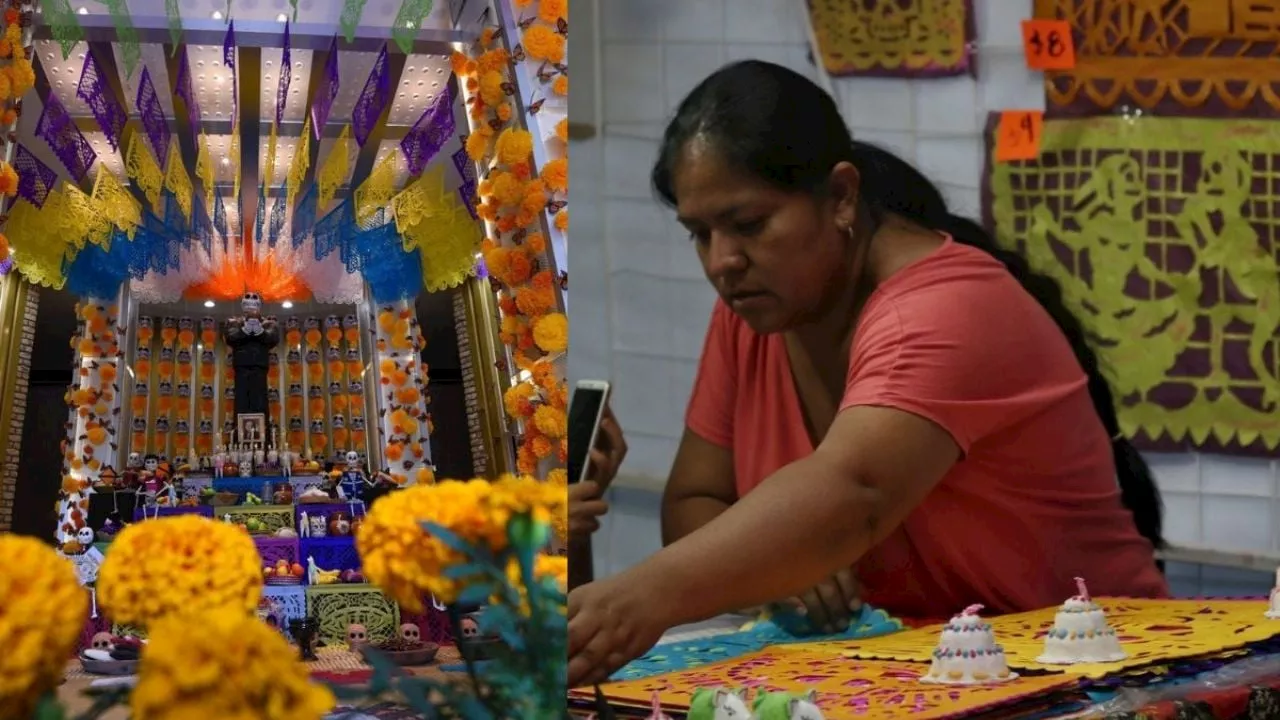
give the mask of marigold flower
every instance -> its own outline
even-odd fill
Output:
[[[567,20],[568,8],[568,0],[539,0],[538,18],[542,21],[551,25],[556,25],[558,20]]]
[[[567,75],[561,74],[552,82],[552,92],[561,96],[567,96],[569,92],[569,83]]]
[[[19,178],[17,173],[13,166],[8,163],[0,163],[0,194],[10,197],[16,195],[18,188]]]
[[[499,135],[495,144],[495,153],[499,162],[506,165],[516,165],[527,161],[532,152],[532,136],[528,131],[516,128],[507,128]]]
[[[112,621],[143,627],[170,616],[198,616],[223,607],[249,614],[256,609],[262,591],[262,580],[259,554],[249,534],[240,526],[192,515],[155,519],[127,526],[116,538],[101,567],[97,583],[98,601]]]
[[[567,210],[562,210],[556,214],[554,218],[554,224],[556,228],[562,232],[567,232],[569,221],[569,214]]]
[[[535,320],[533,324],[533,338],[538,347],[549,353],[563,352],[567,348],[569,327],[567,317],[562,313],[550,313]]]
[[[564,59],[566,43],[565,38],[546,25],[534,24],[525,30],[522,35],[523,46],[528,56],[535,60],[544,60],[551,63],[561,63]]]
[[[558,158],[547,162],[544,166],[541,175],[543,182],[552,190],[556,192],[565,192],[568,188],[568,160],[564,158]]]
[[[538,430],[547,436],[554,438],[564,437],[567,433],[567,424],[566,415],[564,411],[549,405],[544,404],[539,406],[535,411],[533,419]]]
[[[300,660],[297,652],[279,632],[251,614],[227,606],[200,615],[195,621],[173,616],[157,623],[141,656],[137,684],[129,699],[134,720],[212,720],[216,718],[236,718],[240,720],[318,720],[334,707],[337,700],[330,689],[311,680],[308,667]]]
[[[40,697],[57,687],[63,678],[66,660],[73,651],[89,609],[88,595],[79,583],[72,565],[45,544],[33,538],[9,534],[0,534],[0,558],[4,559],[5,569],[0,575],[0,638],[4,638],[5,650],[0,656],[0,718],[29,718]]]

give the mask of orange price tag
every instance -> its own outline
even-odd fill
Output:
[[[997,130],[995,153],[996,161],[1003,163],[1022,160],[1033,160],[1038,158],[1043,127],[1043,113],[1039,111],[1021,110],[1023,111],[1005,111],[1001,113]]]
[[[1033,19],[1022,21],[1021,25],[1026,61],[1029,68],[1036,70],[1067,70],[1074,69],[1076,65],[1076,55],[1070,25],[1066,20]]]

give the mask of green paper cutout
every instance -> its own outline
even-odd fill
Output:
[[[433,0],[404,0],[393,23],[392,30],[393,39],[402,52],[408,55],[412,53],[414,40],[425,19],[431,12],[433,5]]]
[[[47,0],[43,5],[43,13],[45,22],[49,25],[51,37],[59,43],[63,60],[67,60],[76,44],[84,40],[84,33],[74,11],[71,7],[69,0]]]
[[[296,24],[298,15],[298,0],[289,0],[289,3],[292,9],[292,18],[291,22]]]
[[[166,0],[166,14],[172,46],[171,55],[175,57],[182,40],[183,28],[178,0]]]
[[[117,38],[116,43],[120,46],[125,72],[126,79],[131,79],[140,59],[140,43],[136,28],[133,24],[125,0],[100,0],[108,9],[116,29]]]
[[[357,28],[367,0],[346,0],[340,18],[340,26],[345,39],[348,43],[353,42]]]

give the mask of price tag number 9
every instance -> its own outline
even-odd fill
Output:
[[[1043,131],[1043,113],[1039,111],[1006,111],[1001,114],[997,130],[995,154],[997,162],[1008,162],[1024,160],[1034,160],[1039,156],[1041,139]]]

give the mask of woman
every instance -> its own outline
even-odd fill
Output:
[[[828,611],[822,627],[859,593],[868,602],[904,616],[945,617],[976,601],[999,613],[1054,605],[1075,592],[1073,576],[1086,576],[1097,595],[1167,596],[1152,550],[1162,544],[1160,496],[1142,459],[1120,434],[1113,399],[1079,324],[1063,306],[1058,286],[997,245],[975,223],[950,214],[937,188],[898,157],[851,139],[831,98],[794,71],[751,60],[720,69],[690,93],[667,128],[652,181],[689,231],[707,276],[719,294],[664,504],[665,549],[625,573],[579,588],[569,595],[570,682],[596,682],[647,650],[669,627],[789,596],[808,595]]]

